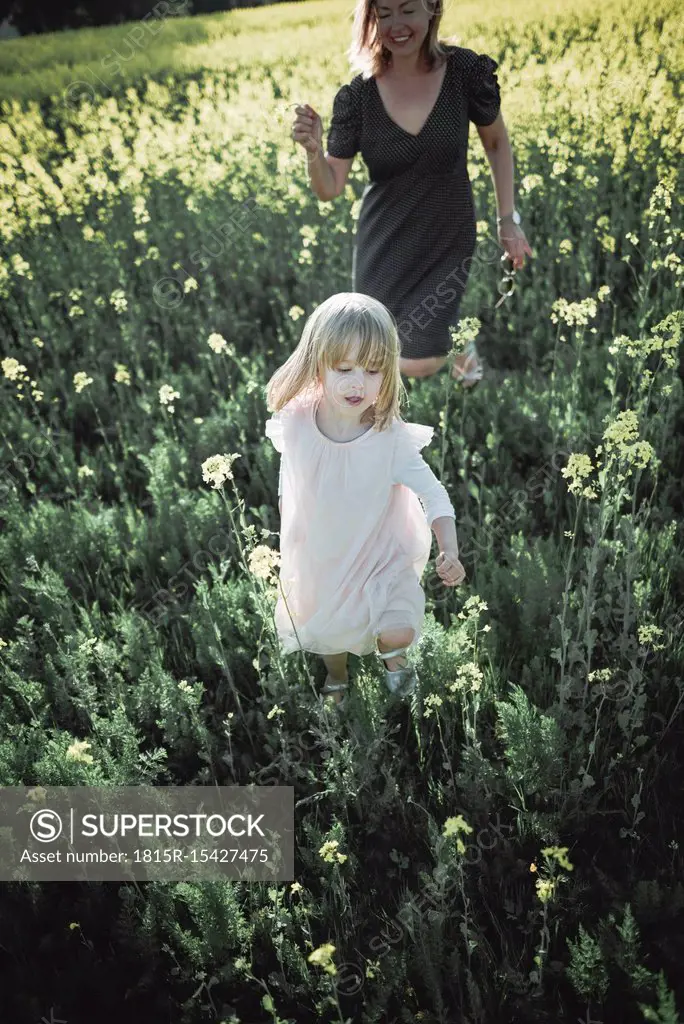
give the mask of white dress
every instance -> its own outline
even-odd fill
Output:
[[[275,611],[275,622],[283,655],[300,649],[324,655],[346,652],[362,656],[376,650],[376,635],[390,628],[413,627],[415,643],[421,636],[426,599],[420,581],[431,552],[431,521],[440,516],[456,517],[447,493],[419,453],[432,439],[434,427],[397,420],[382,432],[373,427],[352,441],[338,442],[325,437],[314,419],[322,394],[320,384],[300,394],[266,422],[265,432],[281,455],[279,492],[282,502],[280,541],[280,586]]]

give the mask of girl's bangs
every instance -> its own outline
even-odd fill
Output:
[[[349,324],[346,330],[338,332],[330,345],[325,347],[330,359],[329,368],[347,359],[358,341],[359,344],[358,355],[358,363],[367,368],[386,370],[393,362],[393,348],[391,339],[378,323],[365,318],[357,323]]]

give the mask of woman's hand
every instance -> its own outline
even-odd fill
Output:
[[[464,568],[458,558],[458,552],[454,552],[447,550],[440,552],[435,562],[435,566],[437,573],[442,581],[447,586],[457,586],[465,579],[466,573]]]
[[[531,258],[534,255],[529,245],[524,232],[521,227],[513,222],[507,222],[498,226],[498,237],[501,244],[512,261],[514,270],[521,269],[524,265],[524,255],[527,253]]]
[[[292,137],[297,142],[310,154],[315,154],[322,145],[322,139],[323,131],[321,118],[309,105],[295,106],[296,117],[292,130]]]

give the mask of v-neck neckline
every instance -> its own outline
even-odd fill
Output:
[[[392,118],[388,112],[379,89],[375,75],[372,79],[380,106],[386,118],[391,124],[405,135],[412,139],[417,140],[423,134],[432,118],[441,100],[444,93],[449,69],[449,54],[447,54],[444,64],[444,72],[438,95],[419,132],[416,134],[409,132],[401,126]]]

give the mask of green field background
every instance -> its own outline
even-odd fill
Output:
[[[501,307],[493,187],[485,154],[472,128],[468,158],[482,254],[465,292],[455,347],[474,334],[486,365],[483,384],[466,394],[445,374],[408,381],[404,419],[436,427],[424,454],[452,497],[466,582],[454,591],[442,588],[430,561],[423,582],[428,603],[415,701],[393,703],[374,659],[351,658],[350,710],[339,720],[317,701],[324,667],[315,655],[280,656],[273,626],[278,561],[277,454],[264,435],[266,381],[297,345],[306,318],[329,294],[350,289],[353,234],[367,173],[359,155],[342,197],[323,204],[309,190],[305,154],[289,138],[295,104],[309,102],[328,130],[334,94],[349,79],[350,6],[317,1],[6,41],[0,44],[0,785],[278,785],[295,787],[296,871],[295,882],[4,883],[0,889],[1,1016],[12,1021],[117,1019],[244,1024],[329,1022],[455,1024],[678,1021],[684,1005],[682,846],[684,655],[682,280],[683,26],[678,4],[447,4],[440,36],[494,57],[515,161],[516,200],[533,253]],[[201,467],[219,454],[235,455],[232,478],[215,490]]]

